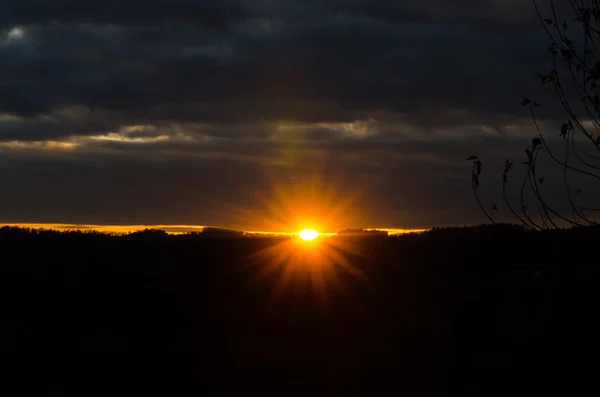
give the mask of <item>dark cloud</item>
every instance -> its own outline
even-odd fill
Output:
[[[130,25],[140,25],[166,21],[184,23],[193,23],[215,28],[223,28],[232,22],[243,18],[245,14],[238,1],[233,0],[105,0],[100,2],[71,0],[57,0],[53,1],[35,0],[24,0],[3,5],[0,9],[0,26],[24,25],[56,22],[61,23],[84,23]]]
[[[396,23],[465,23],[487,28],[514,27],[522,26],[533,21],[535,16],[530,13],[533,6],[530,0],[460,0],[456,1],[436,0],[426,0],[417,2],[405,0],[331,0],[326,2],[318,0],[292,0],[284,2],[273,0],[248,0],[240,2],[250,15],[258,15],[294,21],[334,15],[349,16],[367,18]]]
[[[146,28],[107,27],[84,25],[48,25],[25,27],[23,38],[11,40],[0,47],[0,56],[7,61],[0,66],[0,73],[7,77],[0,86],[0,111],[24,115],[37,115],[51,112],[56,106],[83,106],[122,112],[151,120],[157,113],[162,118],[180,118],[197,121],[255,121],[265,119],[289,119],[326,121],[355,119],[357,114],[386,109],[390,112],[410,115],[416,120],[431,120],[434,112],[437,122],[463,122],[444,115],[450,107],[468,111],[473,117],[490,118],[499,113],[513,113],[523,90],[528,91],[534,86],[533,72],[542,68],[545,56],[536,36],[531,38],[520,33],[483,33],[467,26],[445,26],[413,24],[395,25],[349,17],[335,17],[315,22],[258,32],[241,30],[230,34],[215,34],[183,26],[164,25],[165,38],[157,42],[147,37],[156,34],[156,27]]]
[[[224,27],[251,18],[262,18],[274,21],[282,20],[286,22],[319,18],[337,15],[376,19],[398,23],[413,22],[426,22],[479,23],[483,25],[513,25],[531,21],[533,17],[530,12],[532,5],[529,0],[460,0],[456,1],[436,0],[424,0],[417,2],[405,0],[331,0],[326,2],[318,0],[289,0],[284,2],[276,0],[135,0],[122,1],[116,0],[107,0],[100,3],[71,0],[55,0],[51,2],[40,0],[24,0],[19,2],[13,2],[2,6],[1,26],[11,26],[17,24],[32,24],[58,22],[63,23],[81,23],[130,25],[141,25],[167,21],[182,23],[192,23],[213,27]]]
[[[355,221],[363,226],[390,226],[408,224],[425,227],[431,219],[420,218],[420,214],[431,213],[427,217],[446,211],[464,212],[471,205],[468,190],[442,202],[437,200],[451,184],[457,190],[463,182],[456,178],[465,172],[464,167],[419,159],[430,151],[425,144],[419,151],[395,145],[390,150],[365,155],[359,148],[303,154],[302,159],[313,158],[312,162],[296,167],[262,165],[248,160],[245,153],[221,153],[217,156],[164,156],[165,152],[174,148],[162,147],[163,156],[146,153],[114,154],[12,155],[1,156],[0,176],[3,181],[3,204],[0,217],[8,221],[96,223],[183,223],[210,224],[251,227],[236,209],[252,207],[256,212],[274,216],[273,207],[279,205],[277,191],[288,192],[290,203],[300,206],[303,202],[291,192],[295,183],[310,189],[316,176],[323,182],[317,186],[323,192],[334,190],[334,202],[341,202],[368,187],[352,204],[334,227],[344,227],[351,213],[355,214]],[[422,179],[443,181],[435,185],[421,183]],[[256,195],[268,197],[265,203],[254,201]],[[361,154],[361,160],[357,161],[348,156],[353,153]],[[411,154],[412,160],[405,159],[405,154]]]
[[[0,176],[3,181],[4,212],[0,212],[0,218],[16,221],[94,223],[182,223],[213,224],[252,228],[253,215],[264,214],[261,223],[277,214],[272,208],[282,204],[279,191],[294,209],[304,203],[293,190],[299,185],[301,194],[313,188],[315,177],[318,181],[316,201],[322,200],[329,192],[333,197],[324,211],[332,211],[338,203],[354,198],[332,228],[345,227],[350,222],[361,226],[398,227],[408,226],[416,227],[480,221],[469,187],[469,165],[462,154],[482,150],[486,152],[486,185],[498,179],[505,155],[517,157],[529,140],[513,141],[496,136],[469,140],[393,140],[386,134],[362,138],[344,138],[326,131],[310,130],[300,144],[267,144],[261,140],[218,139],[214,141],[138,143],[96,142],[85,150],[36,152],[8,152],[0,157]],[[328,139],[313,140],[315,134],[326,135]],[[256,196],[264,197],[265,201],[255,201]],[[239,211],[250,207],[250,212]]]
[[[518,165],[530,140],[527,136],[507,138],[489,133],[462,140],[458,133],[430,139],[385,133],[363,137],[352,137],[321,127],[296,136],[295,140],[278,143],[256,137],[243,139],[225,135],[204,141],[199,135],[192,141],[162,141],[150,142],[94,141],[77,150],[34,148],[30,150],[9,150],[0,155],[0,176],[3,181],[3,209],[0,218],[9,221],[133,224],[211,224],[251,229],[261,227],[279,215],[277,208],[286,203],[294,210],[306,204],[303,194],[316,189],[315,202],[321,202],[330,197],[322,211],[333,212],[338,204],[352,199],[337,219],[328,226],[334,229],[349,225],[367,227],[427,227],[435,225],[470,224],[482,221],[470,190],[470,164],[465,159],[467,153],[485,152],[482,191],[486,203],[497,202],[500,192],[500,179],[504,158],[511,157]],[[516,191],[525,168],[517,166],[510,188]],[[560,169],[544,168],[549,178],[560,180]],[[561,183],[551,189],[551,197],[561,192]]]

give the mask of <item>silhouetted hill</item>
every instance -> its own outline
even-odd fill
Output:
[[[388,231],[375,230],[355,229],[342,229],[337,232],[337,236],[342,236],[349,237],[347,236],[366,237],[388,237]]]
[[[242,393],[266,395],[340,395],[469,396],[544,395],[555,392],[565,395],[593,395],[599,383],[597,361],[599,328],[595,316],[600,296],[597,246],[600,228],[582,228],[559,231],[533,232],[509,225],[437,229],[423,233],[372,239],[323,238],[315,245],[288,237],[208,238],[201,233],[176,236],[149,230],[122,236],[88,232],[63,232],[0,228],[0,350],[9,367],[3,374],[4,388],[18,386],[20,392],[35,391],[44,395],[238,395]]]
[[[205,227],[199,235],[199,236],[213,238],[239,238],[244,236],[244,232],[240,231],[233,230],[220,228],[210,227]]]

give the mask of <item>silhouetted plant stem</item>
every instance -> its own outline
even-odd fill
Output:
[[[504,201],[508,208],[511,213],[527,228],[532,230],[536,229],[532,225],[520,216],[514,209],[511,205],[509,200],[507,196],[506,185],[507,187],[507,181],[503,182],[503,195]]]
[[[479,187],[478,179],[481,172],[478,169],[478,167],[481,167],[481,163],[477,164],[477,162],[474,162],[472,172],[472,187],[477,202],[479,206],[482,211],[492,224],[496,223],[493,218],[488,212],[483,205],[479,197],[478,193],[478,185]]]
[[[580,184],[580,178],[592,178],[593,182],[600,183],[600,94],[600,0],[583,1],[573,0],[567,1],[576,17],[559,20],[555,0],[549,0],[549,18],[543,16],[537,0],[532,0],[537,17],[551,43],[549,49],[552,68],[547,72],[536,74],[543,86],[562,107],[567,115],[558,135],[564,142],[564,146],[553,149],[548,143],[555,143],[544,132],[534,110],[540,104],[526,97],[521,97],[521,104],[527,106],[537,134],[530,147],[525,149],[527,170],[520,188],[520,212],[510,201],[507,193],[508,173],[512,163],[507,160],[504,171],[502,193],[504,201],[510,212],[527,229],[555,229],[567,225],[597,225],[595,219],[590,219],[586,211],[600,211],[599,207],[578,205],[583,190],[572,184]],[[538,176],[538,171],[543,153],[547,153],[548,159],[561,168],[560,183],[566,194],[565,206],[555,204],[552,199],[549,203],[541,186],[549,175]],[[473,187],[479,207],[492,222],[497,206],[493,206],[490,214],[482,204],[477,191],[480,182],[481,162],[475,155],[476,162],[472,171]],[[581,31],[573,32],[571,24],[581,27]],[[582,48],[573,42],[572,38],[578,40]],[[531,212],[530,208],[537,208],[537,214]]]

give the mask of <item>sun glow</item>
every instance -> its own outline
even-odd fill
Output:
[[[313,295],[311,299],[305,299],[305,304],[317,304],[324,314],[331,313],[335,301],[350,299],[350,295],[356,286],[356,282],[369,284],[370,280],[359,265],[365,261],[367,254],[360,243],[351,239],[341,239],[336,236],[329,236],[321,240],[307,241],[301,239],[297,233],[298,238],[282,238],[248,255],[243,262],[246,267],[256,274],[248,279],[248,289],[257,283],[270,286],[265,302],[264,314],[273,313],[277,305],[287,303],[291,297],[295,301],[299,293]]]
[[[316,231],[312,229],[303,229],[299,234],[299,236],[302,240],[309,241],[315,240],[319,235],[320,234]]]

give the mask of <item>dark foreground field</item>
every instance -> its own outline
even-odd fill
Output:
[[[41,395],[115,396],[184,395],[330,395],[465,396],[597,395],[599,382],[599,230],[588,229],[530,234],[510,226],[434,230],[423,235],[383,238],[352,238],[324,240],[312,246],[285,239],[209,238],[198,236],[168,236],[154,231],[119,237],[94,234],[39,232],[0,228],[0,351],[5,368],[0,375],[0,394],[9,396],[36,390]]]

